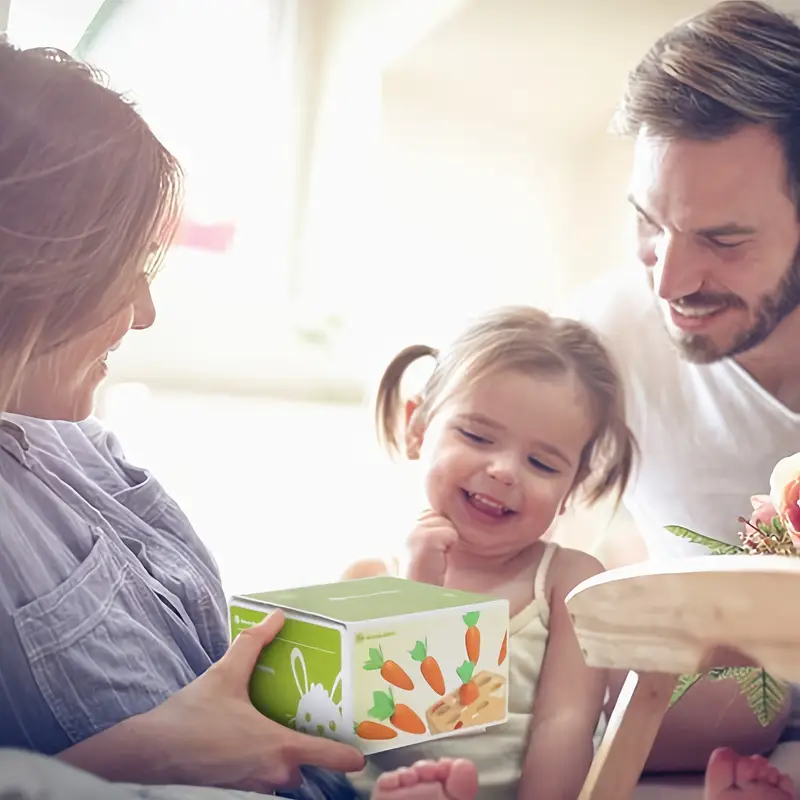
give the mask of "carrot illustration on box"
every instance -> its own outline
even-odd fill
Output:
[[[486,670],[475,673],[481,650],[481,636],[478,624],[480,613],[472,611],[464,615],[463,620],[467,627],[464,639],[464,648],[467,658],[455,670],[458,681],[456,688],[428,709],[426,717],[430,731],[436,733],[453,732],[468,728],[481,728],[494,721],[505,716],[506,704],[505,688],[506,676],[502,673],[493,673]],[[507,635],[505,631],[500,647],[501,652],[506,645]]]
[[[433,691],[437,697],[424,708],[425,723],[409,705],[395,701],[396,689],[403,690],[410,699],[420,695],[421,688],[415,691],[415,684],[405,668],[396,661],[386,657],[381,646],[369,648],[369,657],[363,666],[364,671],[377,672],[388,687],[387,691],[373,691],[373,705],[367,713],[367,718],[355,724],[356,734],[362,738],[393,739],[394,730],[416,736],[454,733],[467,728],[478,729],[506,720],[507,708],[505,691],[506,675],[484,671],[473,677],[481,651],[480,611],[471,610],[461,616],[462,623],[467,626],[462,645],[453,635],[452,629],[440,637],[449,644],[449,659],[464,657],[460,654],[465,651],[468,659],[453,670],[458,681],[453,681],[449,694],[439,662],[429,654],[427,635],[423,640],[418,639],[407,655],[420,665],[419,670],[428,691]],[[501,629],[503,634],[500,650],[507,638],[507,630]]]
[[[445,695],[445,684],[441,669],[436,659],[428,654],[427,638],[423,641],[417,641],[414,648],[410,653],[412,659],[420,663],[420,672],[423,678],[430,687],[439,695]]]
[[[477,626],[478,621],[480,616],[479,612],[470,612],[464,616],[464,622],[467,626],[467,630],[465,636],[465,644],[468,660],[474,664],[477,663],[480,653],[480,631]]]
[[[309,733],[356,744],[366,755],[456,733],[463,728],[479,729],[504,722],[507,716],[506,688],[507,666],[485,681],[485,671],[475,673],[473,696],[467,704],[458,699],[462,678],[458,676],[468,650],[476,656],[475,642],[487,641],[499,650],[509,628],[508,601],[391,577],[377,578],[236,597],[230,602],[232,636],[261,620],[271,609],[282,608],[287,622],[275,640],[263,651],[250,684],[250,698],[261,712],[281,723]],[[465,622],[471,646],[465,645]]]
[[[410,691],[414,689],[414,685],[411,679],[405,671],[394,661],[384,659],[382,651],[380,648],[370,648],[369,655],[369,659],[364,665],[364,670],[380,670],[381,677],[389,683],[401,689],[409,690]]]
[[[396,702],[392,691],[386,692],[373,692],[374,706],[368,711],[369,715],[380,721],[389,720],[392,726],[400,731],[411,734],[426,734],[426,726],[413,709],[408,705]]]

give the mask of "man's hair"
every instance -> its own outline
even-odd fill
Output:
[[[623,101],[614,122],[619,133],[636,136],[643,128],[653,136],[707,140],[721,139],[748,124],[768,125],[780,140],[787,162],[789,192],[796,204],[800,207],[800,27],[789,17],[763,3],[752,0],[726,0],[678,24],[656,42],[629,76]]]

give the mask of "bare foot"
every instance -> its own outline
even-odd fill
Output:
[[[420,761],[408,768],[403,768],[383,774],[378,780],[372,795],[372,800],[473,800],[477,796],[478,786],[477,772],[474,765],[466,760],[442,759],[438,761]]]
[[[724,748],[714,751],[709,760],[705,778],[704,800],[793,800],[795,796],[792,780],[774,767],[762,756],[741,756],[730,749]]]

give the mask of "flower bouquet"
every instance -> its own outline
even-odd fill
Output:
[[[740,554],[800,556],[800,453],[781,460],[775,467],[770,479],[770,494],[751,497],[752,512],[750,518],[739,517],[744,529],[739,534],[741,545],[731,545],[679,526],[666,526],[671,533],[705,547],[714,555]],[[763,669],[751,667],[715,668],[704,676],[712,680],[733,679],[737,681],[748,704],[761,724],[767,727],[781,711],[789,691],[787,684],[772,677]],[[703,676],[703,674],[681,675],[670,703],[676,703]]]

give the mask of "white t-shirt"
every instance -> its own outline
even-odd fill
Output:
[[[731,358],[709,365],[690,364],[681,358],[669,340],[643,270],[632,268],[581,288],[568,307],[557,312],[584,321],[602,336],[622,372],[626,386],[629,423],[638,441],[641,455],[637,472],[623,500],[644,540],[651,557],[690,555],[705,551],[664,531],[664,525],[678,525],[738,545],[739,516],[750,517],[750,495],[769,492],[769,477],[777,461],[800,450],[800,416],[783,406]]]

